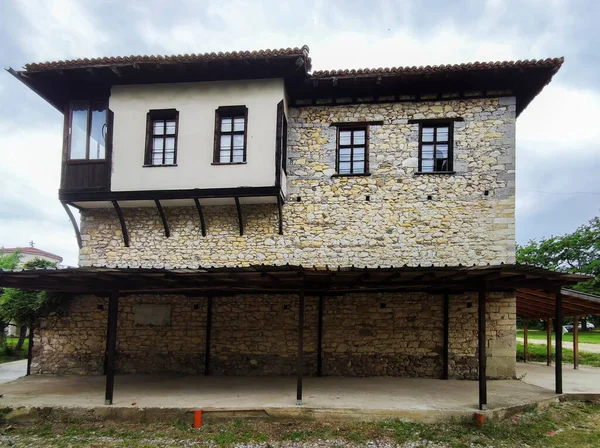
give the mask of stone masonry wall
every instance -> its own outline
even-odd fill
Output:
[[[156,208],[124,208],[125,220],[130,233],[130,248],[124,247],[118,220],[112,208],[81,211],[81,228],[84,247],[80,252],[80,265],[116,265],[170,267],[209,265],[229,266],[262,263],[276,264],[384,266],[392,265],[509,263],[515,261],[514,192],[514,162],[515,98],[502,98],[413,103],[367,104],[341,106],[315,106],[293,109],[289,112],[287,200],[283,208],[284,234],[279,236],[276,205],[242,205],[246,228],[243,236],[239,235],[235,206],[205,206],[208,235],[202,238],[195,207],[170,207],[167,200],[163,204],[171,230],[171,238],[166,238]],[[418,124],[408,124],[408,119],[458,117],[465,119],[454,123],[454,174],[415,175],[418,163]],[[336,131],[331,122],[353,122],[383,119],[383,125],[370,125],[369,167],[371,176],[335,177]]]
[[[340,297],[325,297],[323,307],[324,325],[322,346],[323,374],[349,376],[389,376],[438,378],[442,371],[442,343],[443,339],[442,297],[418,293],[388,294],[356,294]],[[215,375],[294,375],[296,370],[298,298],[293,295],[213,297],[210,372]],[[117,370],[122,373],[166,372],[196,374],[204,374],[207,299],[203,297],[134,295],[120,298],[117,340]],[[107,299],[81,295],[73,300],[68,316],[51,316],[42,320],[34,336],[34,355],[32,371],[38,373],[101,374],[103,370],[107,316]],[[511,378],[515,376],[515,297],[510,294],[490,294],[487,311],[488,376],[492,378]],[[477,378],[477,297],[473,295],[451,295],[450,300],[450,375],[454,378]],[[305,375],[315,375],[317,362],[318,297],[307,297],[305,303],[304,354]],[[134,324],[134,309],[139,304],[167,304],[171,306],[171,325],[147,327]]]

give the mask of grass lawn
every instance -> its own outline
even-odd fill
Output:
[[[529,344],[528,349],[528,360],[534,362],[546,362],[546,345],[533,344]],[[596,353],[582,352],[580,349],[579,356],[579,364],[582,365],[600,367],[600,354]],[[563,352],[563,362],[568,363],[573,363],[573,351],[563,347],[562,354]],[[517,342],[517,361],[523,361],[524,345],[522,342]],[[553,347],[552,354],[552,360],[554,360],[555,351]]]
[[[168,447],[215,446],[222,447],[238,445],[267,448],[271,446],[290,447],[384,447],[401,446],[438,448],[443,447],[595,447],[600,446],[600,403],[590,404],[572,402],[553,405],[543,411],[537,410],[521,414],[502,422],[488,422],[481,428],[471,421],[459,421],[431,424],[398,421],[378,422],[324,422],[296,421],[280,422],[253,420],[240,420],[224,423],[207,424],[200,429],[192,429],[188,423],[166,424],[131,424],[119,422],[79,423],[78,422],[4,426],[0,428],[0,446],[91,447]]]
[[[10,337],[6,339],[6,347],[0,347],[0,363],[9,362],[27,358],[28,344],[29,346],[28,339],[25,340],[22,351],[16,352],[14,349],[19,339]]]
[[[579,332],[579,343],[585,343],[600,344],[600,330],[595,330],[593,331]],[[528,338],[533,339],[546,340],[546,330],[528,330]],[[567,333],[563,335],[563,342],[573,342],[573,333]],[[517,330],[517,337],[524,337],[524,330]],[[554,340],[554,332],[552,335],[552,340]]]

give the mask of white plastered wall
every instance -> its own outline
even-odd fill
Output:
[[[111,191],[118,191],[241,187],[250,186],[271,186],[275,184],[275,154],[277,105],[285,96],[283,80],[279,79],[120,86],[112,86],[109,106],[115,116]],[[219,106],[245,105],[248,109],[247,164],[238,165],[213,165],[215,111]],[[146,117],[149,110],[173,108],[179,110],[179,123],[177,157],[177,166],[157,167],[144,167],[146,128]]]

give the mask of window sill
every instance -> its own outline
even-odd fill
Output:
[[[246,162],[214,162],[210,164],[213,165],[244,165],[248,163]]]
[[[342,174],[336,173],[331,176],[332,178],[339,177],[360,177],[371,176],[371,173],[364,173],[346,174]]]
[[[452,175],[456,173],[455,171],[439,171],[425,172],[419,171],[414,173],[416,175]]]
[[[144,168],[148,168],[163,167],[176,167],[179,165],[175,164],[162,164],[158,165],[146,164],[148,165],[143,165]]]

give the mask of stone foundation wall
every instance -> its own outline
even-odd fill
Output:
[[[80,254],[80,265],[116,265],[168,267],[226,266],[249,265],[260,263],[344,266],[385,266],[442,264],[457,265],[512,263],[515,259],[514,193],[515,159],[515,98],[494,98],[432,102],[317,106],[289,109],[287,199],[283,207],[283,235],[279,235],[277,207],[273,204],[242,204],[245,227],[244,236],[239,235],[237,214],[234,206],[205,206],[207,236],[202,237],[196,209],[190,199],[188,207],[175,206],[171,201],[162,201],[172,234],[166,238],[156,207],[123,209],[130,236],[130,247],[124,247],[119,221],[112,207],[81,211],[82,248]],[[408,124],[410,118],[463,118],[454,123],[454,174],[416,175],[418,163],[418,124]],[[382,119],[383,125],[370,125],[368,154],[370,176],[336,177],[336,129],[331,122],[352,122]]]
[[[356,294],[340,297],[325,297],[323,301],[323,327],[322,354],[324,375],[359,376],[387,376],[439,378],[442,371],[443,297],[410,292],[410,294]],[[120,298],[117,340],[117,370],[122,373],[167,372],[203,375],[205,366],[207,298],[174,295],[156,296],[135,295]],[[298,297],[293,295],[213,297],[210,372],[215,375],[294,375],[296,370]],[[68,317],[52,316],[42,320],[34,336],[34,356],[32,372],[40,373],[101,374],[103,370],[108,303],[106,298],[83,296],[73,299]],[[511,378],[515,376],[515,294],[490,294],[487,311],[488,376],[494,378]],[[477,378],[477,295],[451,295],[450,300],[450,375],[454,378]],[[315,375],[317,369],[318,297],[306,297],[304,339],[305,375]],[[136,306],[143,304],[170,305],[170,324],[163,326],[140,326],[135,319]]]

